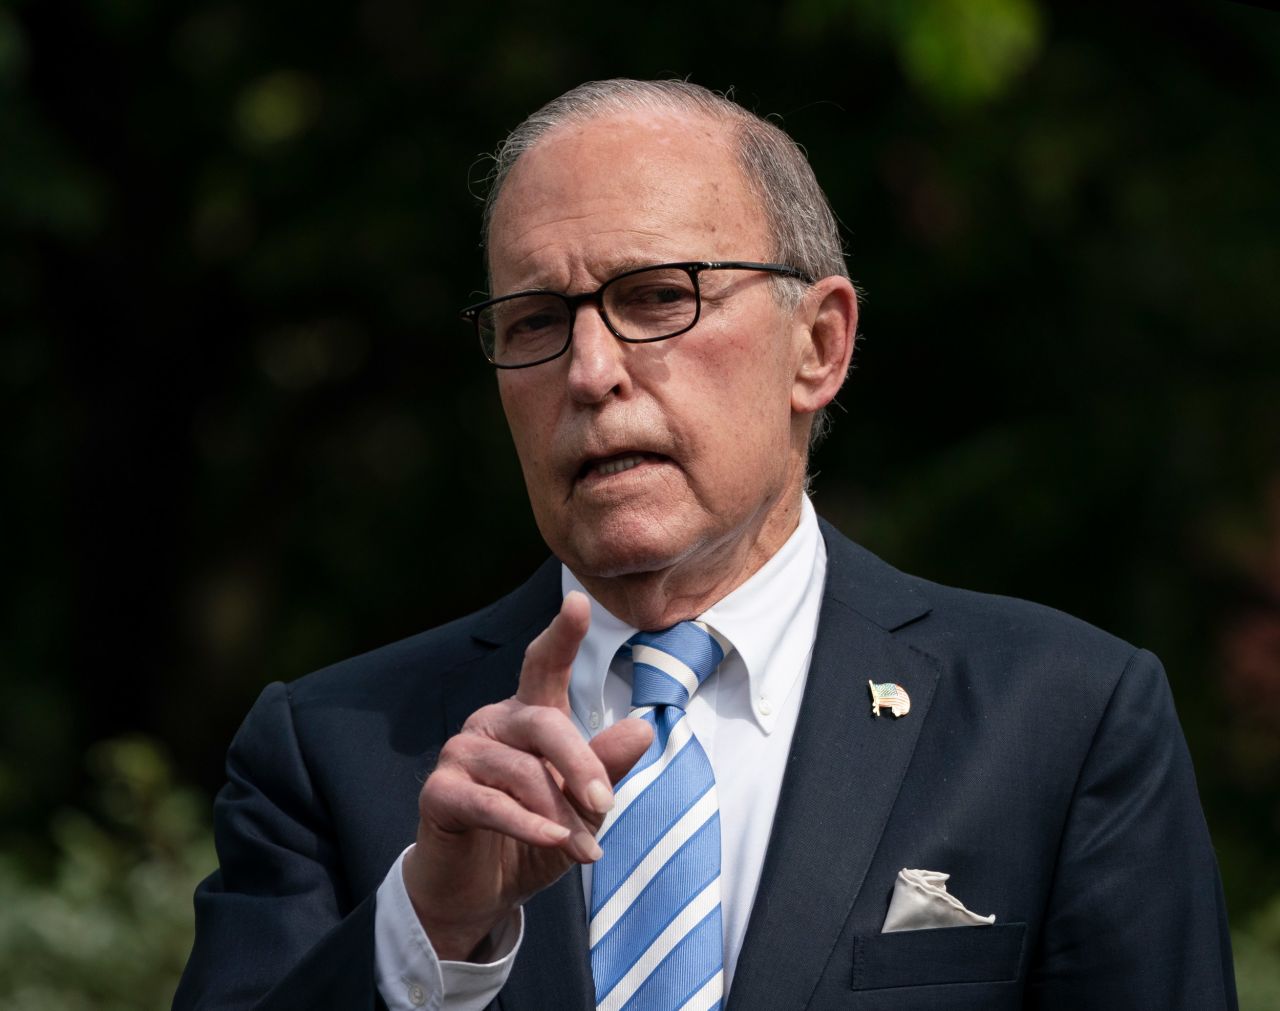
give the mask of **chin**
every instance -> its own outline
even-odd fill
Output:
[[[578,577],[613,578],[661,571],[675,565],[681,556],[672,552],[670,544],[639,544],[631,542],[602,542],[594,540],[587,544],[575,543],[556,553]]]
[[[658,572],[668,569],[690,555],[694,549],[686,538],[672,536],[668,527],[651,521],[608,524],[592,529],[581,523],[573,525],[556,537],[544,536],[554,553],[580,578],[612,578]]]

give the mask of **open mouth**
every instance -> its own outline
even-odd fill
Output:
[[[644,452],[625,452],[606,457],[590,459],[584,462],[579,471],[578,478],[580,480],[591,477],[606,477],[616,475],[635,468],[643,464],[668,459],[660,454]]]

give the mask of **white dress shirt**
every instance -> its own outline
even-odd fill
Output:
[[[722,850],[721,893],[727,995],[754,901],[812,653],[826,572],[826,552],[813,509],[805,496],[797,529],[765,566],[721,601],[698,616],[733,644],[734,649],[688,703],[687,719],[713,766],[720,809]],[[413,911],[402,878],[403,853],[378,889],[375,928],[376,977],[379,990],[391,1011],[481,1011],[505,984],[523,936],[523,914],[500,926],[491,939],[497,960],[485,964],[439,961]],[[619,648],[638,630],[618,619],[587,594],[591,604],[591,625],[574,663],[569,692],[572,714],[588,739],[630,713],[630,663],[615,662]],[[563,568],[561,589],[586,591],[567,568]],[[582,866],[583,893],[589,909],[592,868]]]

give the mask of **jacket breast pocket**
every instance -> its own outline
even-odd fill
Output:
[[[1017,978],[1026,930],[1026,923],[1009,923],[986,926],[965,926],[874,934],[854,938],[852,985],[854,990],[863,990],[958,983],[1007,982]]]

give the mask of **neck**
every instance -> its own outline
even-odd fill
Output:
[[[723,599],[754,575],[782,546],[798,526],[802,500],[797,492],[784,507],[762,510],[763,515],[745,531],[739,531],[664,569],[609,577],[593,577],[575,573],[584,587],[614,616],[641,630],[658,630],[696,617]]]

